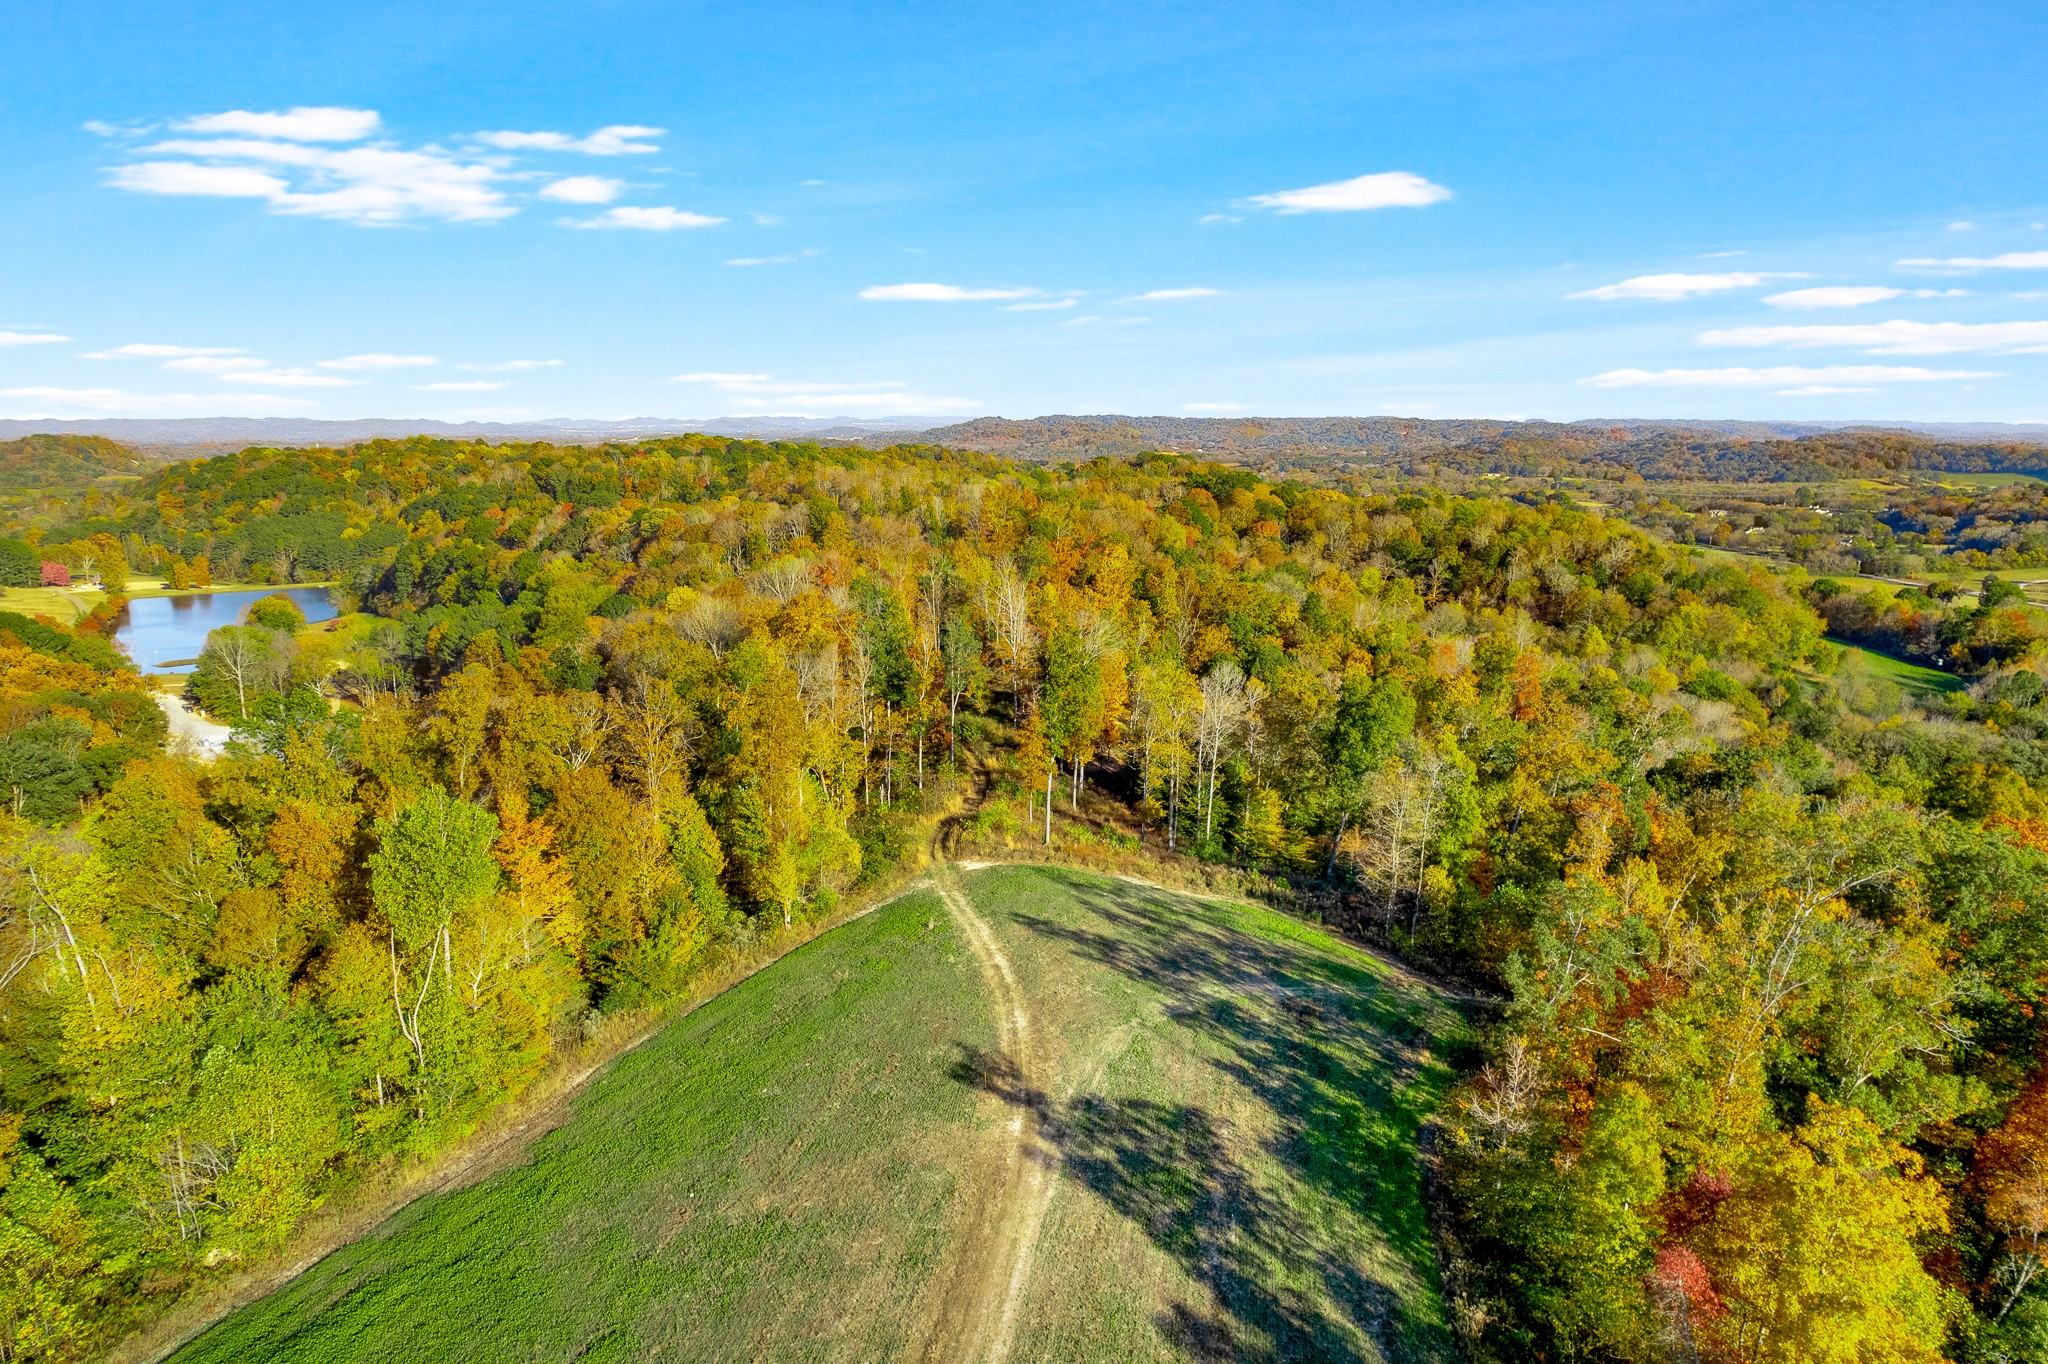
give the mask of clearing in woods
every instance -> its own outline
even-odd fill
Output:
[[[598,1076],[525,1163],[463,1190],[428,1197],[185,1347],[178,1361],[827,1360],[1448,1360],[1455,1355],[1437,1285],[1417,1159],[1418,1131],[1451,1077],[1445,1050],[1464,1035],[1460,1015],[1438,992],[1320,931],[1267,910],[1196,899],[1075,871],[1007,865],[972,871],[940,867],[929,885],[825,936],[703,1006]]]

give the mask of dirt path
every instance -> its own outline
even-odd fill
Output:
[[[214,722],[193,711],[181,695],[159,691],[155,698],[166,717],[172,747],[181,742],[188,743],[196,755],[204,759],[219,757],[232,733],[228,727]]]
[[[922,1358],[931,1363],[1000,1364],[1010,1352],[1040,1228],[1056,1182],[1058,1155],[1039,1139],[1040,1118],[1047,1106],[1047,1093],[1024,995],[997,937],[973,906],[953,870],[943,864],[934,867],[933,883],[981,968],[997,1014],[999,1062],[1010,1115],[1001,1132],[1001,1148],[989,1158],[968,1217],[967,1228]]]

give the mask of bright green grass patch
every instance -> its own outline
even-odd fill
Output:
[[[983,980],[940,901],[920,892],[834,931],[692,1013],[600,1076],[527,1164],[465,1191],[424,1200],[186,1348],[178,1361],[873,1360],[924,1356],[976,1205],[989,1205],[988,1154],[1009,1140],[1019,1111],[1055,1176],[1017,1318],[1013,1362],[1241,1359],[1446,1360],[1455,1357],[1437,1284],[1416,1159],[1420,1124],[1442,1099],[1463,1022],[1440,997],[1318,929],[1283,916],[1057,869],[1002,867],[956,875],[1005,951],[1028,1006],[1038,1074],[1028,1090],[1000,1052]]]
[[[1917,665],[1880,652],[1838,640],[1831,640],[1839,647],[1845,650],[1866,675],[1887,681],[1917,697],[1931,697],[1961,690],[1967,684],[1963,679],[1939,670]]]
[[[1421,1125],[1442,1100],[1464,1035],[1461,1017],[1442,997],[1319,929],[1267,910],[1152,891],[1080,872],[995,867],[966,879],[975,901],[1007,944],[1029,995],[1071,1000],[1052,1039],[1059,1052],[1040,1129],[1059,1153],[1063,1181],[1047,1216],[1012,1358],[1019,1361],[1239,1359],[1432,1360],[1456,1357],[1439,1290],[1416,1153]]]
[[[284,1289],[213,1329],[175,1357],[180,1361],[383,1361],[876,1359],[903,1351],[913,1302],[947,1245],[957,1193],[941,1134],[972,1122],[976,1097],[948,1073],[959,1043],[985,1044],[993,1033],[975,969],[934,898],[918,894],[841,928],[705,1005],[609,1068],[579,1099],[572,1121],[542,1141],[530,1162],[471,1189],[414,1203],[372,1237],[334,1254]]]
[[[105,597],[104,593],[49,587],[0,587],[0,609],[30,616],[45,615],[63,624],[71,624],[83,617]]]
[[[2027,473],[1960,473],[1943,471],[1926,475],[1933,481],[1947,485],[1982,488],[1993,488],[2009,486],[2016,484],[2048,481],[2035,474]]]

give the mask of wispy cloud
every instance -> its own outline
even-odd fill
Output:
[[[163,370],[218,375],[239,371],[265,370],[271,368],[271,362],[243,355],[196,355],[170,359],[162,365]]]
[[[724,263],[728,266],[739,267],[750,267],[784,265],[815,257],[823,253],[821,248],[808,247],[795,252],[775,256],[757,257],[745,257],[729,259]]]
[[[318,362],[320,368],[330,370],[379,372],[410,368],[430,367],[440,363],[439,358],[431,355],[380,353],[366,353]]]
[[[333,388],[355,386],[365,381],[298,368],[266,368],[260,369],[242,369],[216,374],[217,378],[224,382],[269,387],[292,388]]]
[[[1405,170],[1362,175],[1353,179],[1252,196],[1242,202],[1249,206],[1269,209],[1283,215],[1322,212],[1366,211],[1395,207],[1424,207],[1453,197],[1451,190]]]
[[[1899,267],[1970,271],[1993,269],[2048,270],[2048,251],[2029,251],[2025,252],[2009,252],[1987,257],[1919,258],[1902,259],[1897,262]]]
[[[271,394],[136,394],[112,388],[74,388],[35,386],[0,390],[0,399],[22,400],[8,415],[16,419],[58,419],[83,413],[155,414],[204,412],[209,414],[232,413],[262,414],[302,410],[315,405],[311,401]]]
[[[1567,295],[1571,299],[1677,301],[1714,293],[1758,286],[1771,279],[1803,277],[1797,274],[1765,272],[1723,272],[1719,273],[1668,273],[1638,276]]]
[[[557,368],[565,366],[566,362],[559,359],[515,359],[491,364],[459,364],[457,368],[474,372],[502,372],[525,371],[546,368]]]
[[[110,168],[110,185],[134,192],[168,196],[249,198],[264,199],[277,206],[291,197],[290,182],[252,167],[201,164],[177,161],[149,161]]]
[[[601,176],[575,176],[561,179],[544,186],[539,192],[540,198],[560,202],[582,204],[607,204],[616,199],[625,188],[625,181]]]
[[[1768,347],[1794,349],[1855,348],[1871,354],[1920,355],[1984,352],[2048,351],[2048,320],[1986,323],[1922,322],[1895,319],[1881,323],[1756,326],[1705,331],[1699,338],[1700,344],[1721,347]]]
[[[495,391],[507,386],[502,382],[494,381],[453,381],[412,386],[414,391],[453,393]]]
[[[668,382],[703,385],[748,401],[750,412],[741,415],[779,415],[870,412],[907,415],[917,413],[975,410],[981,406],[975,399],[935,396],[916,392],[900,382],[846,384],[782,381],[766,374],[698,372],[673,376]]]
[[[2001,377],[1996,372],[1935,370],[1904,366],[1831,366],[1815,367],[1777,366],[1756,368],[1738,367],[1711,369],[1617,369],[1580,380],[1586,386],[1605,389],[1648,387],[1698,388],[1762,388],[1819,390],[1815,386],[1826,386],[1838,391],[1850,391],[1841,386],[1868,386],[1898,383],[1957,382]]]
[[[1903,297],[1930,298],[1966,296],[1968,290],[1905,289],[1886,286],[1824,286],[1785,292],[1766,296],[1761,300],[1772,307],[1791,310],[1813,310],[1855,307]]]
[[[1070,296],[1054,300],[1044,300],[1007,304],[1002,307],[1001,311],[1028,312],[1062,310],[1077,306],[1078,298]]]
[[[493,131],[474,134],[472,140],[501,150],[533,150],[577,153],[596,156],[641,155],[660,152],[659,146],[648,140],[664,135],[667,129],[636,125],[610,125],[580,139],[558,131]]]
[[[174,124],[179,130],[212,135],[236,134],[301,142],[351,142],[365,139],[377,131],[382,121],[377,111],[339,107],[300,107],[280,112],[231,111],[179,120]]]
[[[907,301],[940,302],[982,301],[1028,298],[1039,291],[1027,288],[973,288],[937,283],[905,283],[893,285],[872,286],[860,291],[860,298],[878,301]]]
[[[121,358],[164,358],[233,356],[243,354],[241,348],[197,347],[152,343],[132,343],[104,351],[88,353],[83,358],[98,360]]]
[[[1134,295],[1129,301],[1168,301],[1218,296],[1221,290],[1205,287],[1175,288],[1157,289]]]
[[[664,232],[673,230],[707,228],[725,223],[727,219],[678,209],[671,206],[617,206],[595,219],[577,220],[564,220],[564,225],[584,229],[621,229]]]
[[[52,333],[11,331],[0,331],[0,347],[10,347],[60,343],[70,341],[69,337]]]
[[[361,141],[379,128],[375,111],[334,108],[300,108],[268,113],[239,110],[184,119],[176,125],[181,131],[209,136],[170,139],[136,149],[130,162],[109,168],[109,183],[120,190],[166,196],[259,199],[278,214],[321,217],[370,225],[386,225],[417,219],[476,222],[505,218],[516,211],[496,185],[508,172],[485,161],[461,157],[433,145],[411,150],[384,143],[349,146],[326,145]]]
[[[521,168],[514,152],[569,153],[606,157],[655,153],[663,128],[616,124],[582,137],[556,131],[496,131],[473,134],[454,148],[434,143],[408,148],[380,135],[381,119],[375,110],[334,107],[300,107],[282,111],[237,110],[172,120],[175,136],[138,146],[148,126],[87,125],[121,148],[122,163],[106,168],[110,187],[155,196],[259,200],[272,213],[381,225],[435,221],[478,223],[513,217],[524,202],[609,205],[627,192],[626,181],[599,175],[547,175]],[[569,226],[653,230],[708,226],[724,220],[664,207],[621,209]]]

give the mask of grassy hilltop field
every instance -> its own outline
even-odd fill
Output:
[[[1274,914],[1057,869],[998,867],[952,872],[829,934],[700,1008],[601,1074],[528,1162],[470,1189],[425,1199],[175,1355],[178,1362],[245,1361],[1009,1358],[1014,1360],[1337,1359],[1437,1360],[1453,1357],[1419,1185],[1418,1129],[1447,1086],[1462,1021],[1433,990],[1319,931]]]

